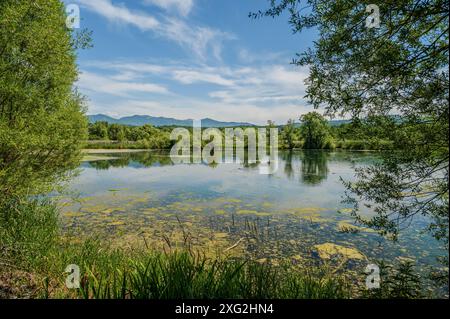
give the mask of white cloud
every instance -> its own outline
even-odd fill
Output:
[[[234,81],[225,78],[219,74],[215,74],[211,73],[192,70],[174,70],[173,73],[173,78],[178,81],[184,84],[191,84],[200,82],[204,82],[224,86],[234,86]]]
[[[217,60],[221,60],[222,42],[226,40],[231,40],[235,39],[235,36],[228,33],[207,27],[191,26],[181,20],[174,18],[166,17],[165,20],[164,27],[160,29],[160,34],[178,43],[179,45],[188,49],[192,52],[199,58],[203,60],[207,60],[207,53],[211,53]]]
[[[95,12],[105,17],[110,21],[115,23],[119,22],[133,25],[144,31],[157,29],[160,25],[159,21],[154,17],[141,12],[133,12],[123,5],[121,6],[115,5],[109,0],[78,0],[79,3],[83,5],[90,10]]]
[[[226,40],[230,40],[235,38],[235,36],[222,31],[207,27],[191,25],[184,21],[177,18],[166,16],[159,20],[150,15],[140,11],[132,11],[123,5],[116,5],[110,0],[76,0],[86,8],[104,17],[113,23],[119,23],[131,25],[136,27],[143,31],[150,31],[160,37],[168,39],[175,42],[179,45],[193,53],[198,58],[202,60],[206,60],[209,52],[214,57],[219,60],[221,59],[222,42]],[[169,0],[168,5],[174,5],[178,4],[178,8],[189,8],[181,6],[181,1]],[[158,0],[154,3],[162,3],[167,0]]]
[[[166,10],[170,10],[174,9],[180,14],[183,16],[188,16],[191,11],[194,5],[194,1],[192,0],[144,0],[144,3],[157,6]]]
[[[136,97],[131,90],[136,86],[120,84],[123,93],[127,98],[105,103],[95,97],[89,111],[93,113],[107,113],[114,116],[141,114],[179,118],[203,118],[208,117],[220,120],[249,122],[263,125],[269,119],[274,120],[278,123],[284,123],[290,118],[297,118],[303,113],[313,110],[304,99],[305,86],[304,81],[308,74],[308,70],[289,65],[269,65],[262,67],[214,67],[205,65],[189,66],[173,63],[157,64],[117,62],[92,62],[87,65],[97,68],[102,72],[106,70],[117,72],[107,80],[123,79],[132,83],[147,79],[153,83],[159,83],[164,82],[173,94],[169,95],[162,95],[156,101],[153,95]],[[94,87],[98,81],[97,90],[107,91],[104,86],[109,90],[115,91],[117,86],[91,77],[91,82],[86,86]],[[207,83],[214,86],[202,86],[200,91],[195,89],[195,85]]]
[[[265,63],[283,60],[288,60],[291,58],[292,52],[251,52],[244,48],[242,48],[237,51],[237,56],[239,60],[243,63],[247,64],[252,63]]]
[[[170,93],[166,87],[156,84],[121,81],[113,77],[109,77],[85,71],[80,74],[81,75],[77,84],[82,91],[86,91],[100,93],[104,93],[109,95],[125,97],[130,97],[131,93],[145,93],[168,94]]]

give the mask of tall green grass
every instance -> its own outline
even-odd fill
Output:
[[[0,257],[2,261],[13,260],[14,264],[23,268],[32,268],[40,266],[45,263],[45,256],[57,243],[59,231],[58,212],[55,206],[51,204],[48,200],[42,199],[22,200],[24,199],[10,199],[1,203],[0,208]]]
[[[118,269],[110,273],[99,273],[89,272],[82,284],[81,293],[84,298],[107,299],[172,299],[176,298],[191,299],[239,298],[305,298],[309,299],[318,298],[347,298],[351,296],[349,286],[344,280],[325,273],[306,271],[294,270],[289,266],[275,266],[248,261],[243,261],[232,259],[208,259],[199,254],[195,255],[188,252],[178,252],[170,254],[160,253],[153,253],[145,256],[140,260],[131,260],[124,269]]]

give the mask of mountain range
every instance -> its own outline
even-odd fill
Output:
[[[146,115],[136,115],[127,117],[123,117],[118,119],[102,114],[95,115],[88,115],[89,123],[102,122],[107,122],[110,124],[119,124],[133,126],[141,126],[147,124],[155,126],[193,126],[193,120],[191,119],[181,120],[172,118],[160,117],[154,117]],[[203,127],[227,127],[250,126],[255,126],[251,123],[239,122],[223,122],[208,118],[201,119]]]
[[[154,117],[146,115],[134,115],[117,119],[103,114],[99,114],[95,115],[88,115],[89,123],[102,122],[107,122],[110,124],[119,124],[133,126],[141,126],[148,124],[158,127],[163,126],[191,127],[194,124],[192,119],[181,120],[172,118],[160,117]],[[201,119],[202,123],[202,127],[236,127],[257,126],[253,124],[245,122],[226,122],[214,120],[209,118]],[[339,126],[339,125],[352,122],[349,120],[332,120],[328,122],[332,126]],[[300,126],[300,123],[295,123],[296,126]]]

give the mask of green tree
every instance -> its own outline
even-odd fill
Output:
[[[118,124],[110,124],[108,128],[108,135],[110,140],[117,141],[119,140],[119,135],[123,136],[123,129],[122,125]]]
[[[449,223],[449,196],[448,192],[449,162],[449,0],[409,0],[387,1],[378,4],[380,11],[380,23],[378,28],[368,28],[366,8],[373,1],[273,0],[269,9],[250,15],[254,17],[268,16],[275,17],[288,10],[290,17],[290,23],[295,33],[311,28],[318,30],[319,37],[312,47],[300,54],[294,63],[310,67],[310,74],[308,80],[307,96],[315,107],[324,107],[328,115],[346,115],[355,118],[364,118],[370,115],[385,116],[396,112],[401,119],[401,124],[385,128],[394,144],[394,151],[384,153],[383,162],[358,170],[358,183],[348,184],[349,200],[355,204],[355,216],[360,222],[396,238],[399,230],[408,225],[415,216],[422,215],[427,216],[429,221],[427,230],[448,247]],[[362,219],[357,213],[358,203],[363,201],[372,206],[376,214],[372,219]],[[448,265],[448,250],[443,261]],[[448,271],[442,274],[448,278]]]
[[[325,147],[330,138],[329,128],[328,123],[323,116],[316,112],[310,112],[300,117],[301,125],[300,129],[301,135],[304,141],[304,148],[309,149],[321,149]]]
[[[276,125],[275,121],[271,120],[268,120],[267,123],[267,127],[272,128],[276,127]]]
[[[282,142],[283,147],[290,149],[293,149],[295,145],[294,144],[295,141],[297,136],[296,135],[296,130],[294,122],[294,120],[290,119],[289,119],[287,123],[283,128],[281,132],[281,136]]]
[[[68,178],[72,169],[78,166],[80,155],[80,143],[86,139],[87,123],[84,114],[83,99],[72,87],[78,75],[75,50],[78,46],[66,24],[66,16],[62,2],[57,0],[32,0],[28,1],[2,0],[0,4],[0,190],[1,196],[0,203],[13,197],[44,192],[53,189],[55,184]]]
[[[96,140],[107,140],[108,138],[108,123],[106,122],[95,122],[97,123],[90,124],[89,127],[89,139]]]

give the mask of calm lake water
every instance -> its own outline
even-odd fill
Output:
[[[95,234],[119,246],[145,245],[160,249],[172,249],[185,246],[200,248],[207,254],[245,255],[263,261],[275,263],[286,260],[301,264],[324,262],[360,271],[370,262],[383,258],[392,261],[396,259],[414,259],[422,268],[436,264],[435,257],[443,254],[434,240],[422,233],[426,221],[417,219],[402,233],[398,242],[389,241],[368,229],[361,228],[353,223],[347,206],[342,202],[345,189],[341,180],[354,180],[354,168],[377,160],[377,153],[349,152],[300,151],[296,152],[280,152],[279,157],[279,170],[273,175],[259,175],[258,165],[224,164],[210,166],[203,164],[173,164],[167,153],[151,152],[101,154],[109,159],[82,162],[80,175],[73,181],[70,188],[75,198],[64,209],[63,220],[67,233],[75,236]]]

